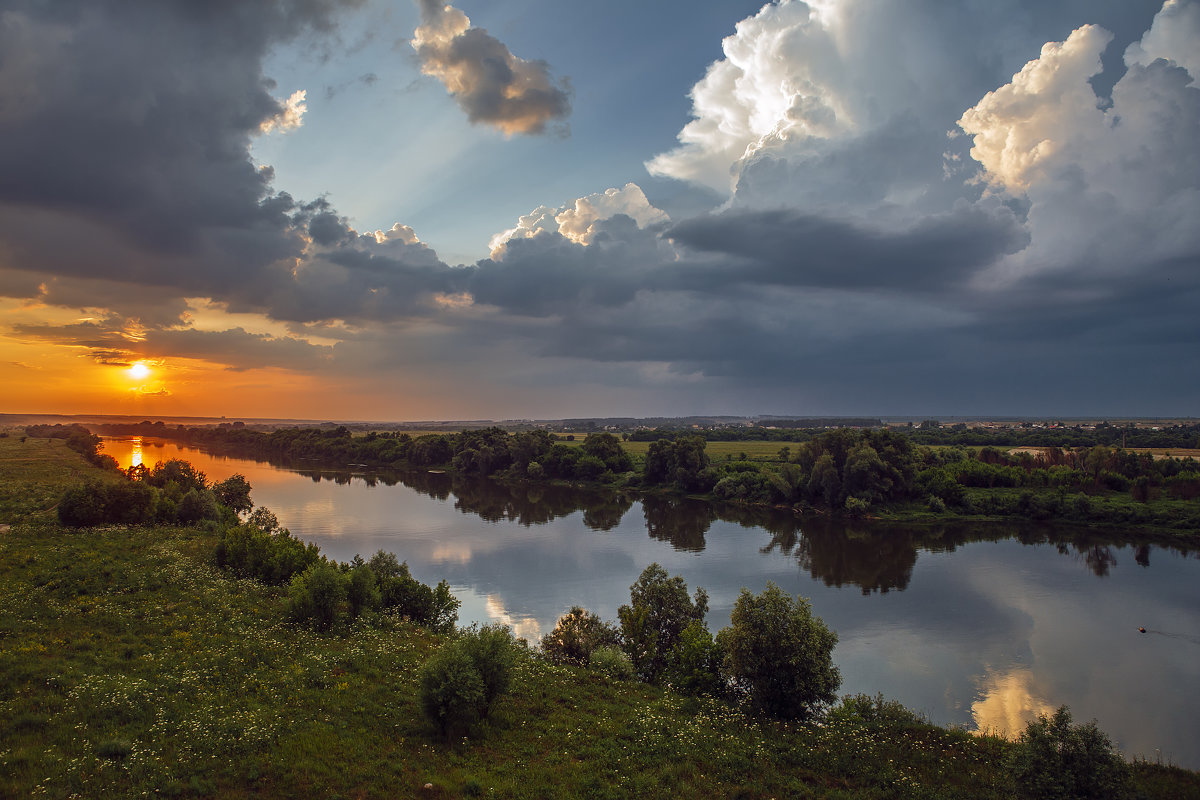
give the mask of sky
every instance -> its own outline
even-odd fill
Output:
[[[861,415],[1197,416],[1200,386],[1200,0],[963,0],[811,0],[631,3],[332,0],[0,2],[0,411],[380,420],[495,419],[712,414]]]

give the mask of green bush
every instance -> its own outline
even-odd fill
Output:
[[[349,579],[338,567],[327,562],[318,562],[303,572],[293,577],[289,586],[287,608],[289,616],[295,621],[308,622],[319,629],[329,629],[349,612],[346,607]]]
[[[1131,796],[1131,773],[1128,764],[1113,751],[1111,742],[1094,721],[1086,724],[1074,725],[1067,706],[1062,706],[1050,716],[1042,715],[1027,725],[1010,754],[1010,763],[1017,796],[1023,800],[1118,800]]]
[[[725,653],[725,669],[736,688],[746,693],[752,703],[758,710],[782,719],[806,719],[836,700],[836,693],[841,681],[839,670],[832,664],[831,653],[837,641],[837,634],[826,627],[821,619],[812,615],[809,602],[801,597],[794,601],[773,583],[769,581],[762,595],[755,596],[743,589],[733,609],[730,626],[718,634],[717,643]]]
[[[426,716],[446,738],[465,735],[482,716],[485,693],[484,682],[471,656],[462,648],[453,643],[443,647],[424,664],[419,675],[419,700]]]
[[[590,653],[589,667],[598,672],[602,673],[615,680],[631,680],[635,675],[632,661],[626,653],[615,645],[606,645],[595,649]]]
[[[229,569],[244,577],[250,577],[269,584],[287,583],[295,576],[317,563],[321,557],[316,545],[302,542],[285,529],[278,527],[273,514],[262,508],[256,510],[247,523],[229,526],[223,531],[215,552],[217,565]]]
[[[697,588],[694,599],[689,598],[686,584],[680,576],[668,577],[668,573],[658,563],[651,563],[631,587],[631,604],[618,608],[624,649],[629,654],[639,678],[652,683],[659,681],[666,667],[668,654],[678,643],[685,628],[694,621],[702,621],[708,609],[707,593],[702,589]]]
[[[488,717],[497,699],[508,691],[511,685],[517,656],[516,643],[509,628],[500,625],[467,628],[454,644],[469,656],[481,678],[483,687],[483,699],[482,716]]]
[[[548,660],[556,664],[571,664],[579,666],[587,666],[593,654],[598,648],[618,645],[621,636],[615,627],[605,622],[598,616],[578,606],[574,606],[560,618],[554,630],[542,638],[541,647]]]
[[[909,709],[897,701],[885,699],[882,694],[873,695],[861,694],[844,696],[840,703],[831,709],[828,716],[830,721],[843,722],[852,722],[873,726],[887,726],[892,725],[907,726],[928,724],[927,718]]]
[[[725,682],[721,674],[723,655],[703,621],[694,619],[682,632],[679,640],[668,654],[664,680],[678,691],[685,694],[718,696],[724,692]]]

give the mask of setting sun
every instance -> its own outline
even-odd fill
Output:
[[[142,362],[135,362],[130,367],[128,371],[130,376],[135,379],[144,379],[149,376],[150,370],[148,366]]]

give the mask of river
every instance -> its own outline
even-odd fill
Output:
[[[254,502],[272,509],[285,527],[339,561],[383,549],[397,554],[423,582],[446,578],[461,601],[460,624],[502,622],[533,642],[553,628],[557,617],[576,603],[613,621],[642,569],[654,561],[710,594],[709,628],[715,631],[726,625],[740,589],[760,592],[769,580],[812,601],[813,611],[840,635],[833,657],[843,676],[842,693],[881,693],[942,723],[1012,735],[1037,714],[1067,704],[1078,722],[1095,719],[1125,754],[1200,769],[1200,553],[1181,548],[1120,545],[1100,534],[1041,526],[957,525],[915,527],[807,519],[659,498],[636,499],[588,491],[504,486],[425,472],[377,474],[362,471],[285,468],[138,437],[105,437],[104,450],[125,466],[179,457],[190,461],[215,481],[240,472],[251,482]]]

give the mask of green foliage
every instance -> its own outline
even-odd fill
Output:
[[[228,526],[222,532],[215,550],[215,558],[218,566],[228,569],[244,577],[250,577],[269,584],[286,584],[296,575],[316,564],[321,559],[317,545],[302,542],[285,529],[280,528],[275,517],[267,508],[255,509],[247,523]]]
[[[724,656],[702,620],[692,620],[682,632],[678,641],[668,653],[664,681],[682,694],[719,696],[725,693],[726,683],[721,673]]]
[[[171,483],[176,484],[181,492],[185,493],[192,490],[203,491],[207,489],[207,479],[204,473],[199,471],[189,462],[179,459],[172,459],[156,464],[146,477],[146,481],[151,485],[157,488],[165,488]]]
[[[211,487],[219,503],[239,514],[250,511],[253,507],[253,503],[250,498],[251,486],[244,476],[240,474],[235,474]]]
[[[311,566],[303,572],[293,577],[288,588],[287,614],[290,618],[299,622],[308,622],[318,629],[327,630],[347,616],[348,577],[335,565],[322,561]]]
[[[605,622],[597,615],[578,606],[574,606],[559,619],[554,630],[542,638],[541,647],[548,660],[556,664],[569,664],[586,667],[597,649],[618,645],[621,636],[616,628]]]
[[[365,610],[379,608],[382,602],[382,596],[375,573],[360,557],[356,556],[349,571],[347,589],[347,598],[350,605],[351,616],[357,616]]]
[[[701,436],[683,436],[673,440],[661,439],[650,445],[643,466],[643,479],[647,485],[669,485],[687,492],[702,492],[710,490],[715,483],[714,476],[708,469],[709,461],[705,452],[706,442]]]
[[[644,681],[657,683],[666,668],[668,655],[680,640],[683,632],[694,620],[702,623],[708,608],[708,595],[701,587],[696,590],[694,599],[689,598],[686,584],[680,576],[669,577],[665,569],[653,562],[641,574],[631,588],[631,603],[618,609],[624,648],[631,658],[638,676]]]
[[[463,631],[453,646],[462,649],[470,658],[481,678],[483,687],[482,716],[488,717],[496,701],[511,688],[517,657],[517,646],[510,629],[502,625],[479,626],[473,626]]]
[[[443,580],[433,589],[412,577],[406,562],[400,562],[394,554],[380,550],[366,563],[375,575],[380,596],[380,608],[393,610],[436,632],[448,632],[454,630],[460,601],[451,594],[448,584]]]
[[[424,664],[419,673],[418,697],[425,715],[445,738],[454,738],[466,734],[473,725],[481,719],[485,693],[483,680],[470,655],[461,648],[450,644],[443,647]]]
[[[928,725],[928,720],[923,716],[909,709],[897,701],[886,699],[881,693],[874,696],[860,693],[856,695],[847,695],[828,712],[829,723],[852,723],[876,727],[887,726],[907,726]]]
[[[726,654],[725,667],[734,685],[749,696],[751,703],[762,712],[784,719],[807,719],[836,700],[836,693],[841,681],[839,670],[832,664],[831,653],[837,642],[837,634],[829,629],[820,618],[812,615],[809,602],[801,597],[794,601],[771,581],[763,593],[756,596],[743,589],[733,609],[730,626],[718,634],[717,643]]]
[[[1027,725],[1011,752],[1010,765],[1017,796],[1023,800],[1118,800],[1131,796],[1130,770],[1128,764],[1113,751],[1110,739],[1093,723],[1074,725],[1067,706],[1062,706],[1049,716],[1043,715]]]
[[[497,700],[509,690],[517,657],[517,648],[509,629],[503,625],[467,629],[457,638],[445,645],[425,663],[419,674],[419,699],[426,716],[446,738],[465,735],[475,723],[489,716]]]
[[[635,677],[634,666],[627,653],[615,645],[607,645],[595,649],[590,655],[589,668],[606,675],[613,680],[630,680]]]

